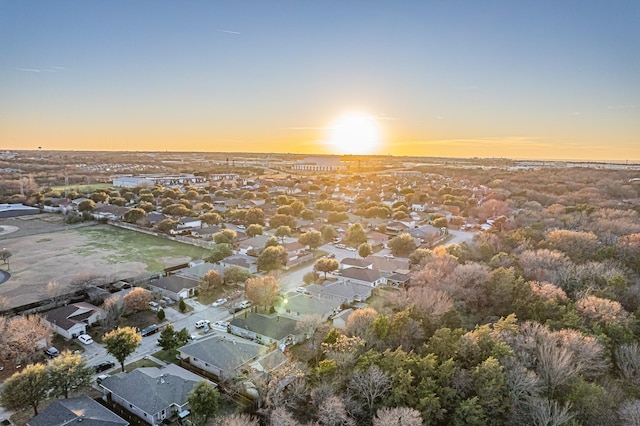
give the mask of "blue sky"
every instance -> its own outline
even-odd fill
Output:
[[[374,154],[583,159],[640,161],[640,1],[246,1],[0,1],[0,149],[64,149],[191,150],[331,153],[326,134],[333,120],[346,111],[357,110],[369,114],[380,130],[381,140]]]

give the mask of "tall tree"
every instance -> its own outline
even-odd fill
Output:
[[[114,356],[120,363],[122,371],[124,372],[124,360],[135,351],[139,345],[142,338],[142,336],[136,332],[135,328],[131,327],[121,327],[123,328],[118,328],[106,334],[103,339],[107,352]]]
[[[403,233],[391,239],[388,244],[391,251],[395,256],[406,257],[416,249],[416,244],[414,239],[409,233]]]
[[[202,418],[202,424],[206,424],[207,420],[218,413],[220,396],[218,391],[209,381],[201,381],[195,385],[189,394],[187,400],[192,413]]]
[[[219,275],[217,271],[212,269],[205,274],[200,284],[200,292],[204,294],[210,294],[223,285],[223,278]]]
[[[153,296],[151,292],[147,290],[140,287],[135,287],[123,297],[123,309],[125,314],[129,314],[142,311],[149,309],[149,302],[153,301]]]
[[[360,257],[365,258],[370,255],[373,251],[371,246],[367,243],[362,243],[358,248],[358,253]]]
[[[264,249],[262,253],[258,257],[257,261],[259,270],[268,272],[274,270],[280,269],[282,266],[286,265],[288,254],[285,248],[281,246],[272,246]]]
[[[177,337],[173,324],[167,324],[163,329],[160,334],[158,341],[158,345],[164,350],[172,350],[178,348],[180,344]]]
[[[251,301],[254,305],[268,307],[272,305],[279,296],[279,285],[276,279],[272,276],[263,276],[265,277],[260,277],[248,279],[245,284],[245,291],[247,299]]]
[[[366,243],[367,238],[366,237],[366,233],[364,229],[360,223],[353,223],[348,230],[345,238],[345,242],[353,246],[357,246],[363,243]]]
[[[256,236],[257,235],[262,235],[263,233],[263,228],[261,225],[257,224],[252,224],[247,227],[245,231],[247,235],[247,236],[251,238]]]
[[[240,282],[244,282],[251,277],[251,273],[247,270],[243,268],[236,266],[232,266],[225,268],[223,272],[224,280],[225,284],[236,284]]]
[[[274,235],[275,236],[279,238],[280,238],[280,242],[283,243],[284,241],[284,237],[287,237],[291,235],[291,227],[287,226],[280,226],[275,230]]]
[[[93,368],[87,365],[85,360],[81,354],[74,354],[69,351],[63,351],[61,355],[52,360],[48,365],[47,369],[48,371],[51,391],[54,396],[61,396],[67,399],[70,389],[81,390],[90,386],[92,382]]]
[[[317,260],[314,266],[314,269],[319,272],[323,272],[325,275],[325,280],[328,273],[336,270],[339,268],[339,264],[336,259],[322,258]]]
[[[301,234],[298,240],[301,244],[306,245],[314,249],[322,245],[323,240],[322,235],[319,231],[308,231],[308,232]]]
[[[10,378],[6,380],[0,391],[0,403],[5,409],[15,411],[30,407],[34,409],[34,416],[38,414],[38,407],[41,402],[46,399],[49,391],[49,383],[48,374],[46,368],[43,364],[27,365],[21,372],[14,373]]]
[[[33,361],[40,351],[38,342],[43,340],[49,341],[52,333],[50,328],[46,327],[39,316],[33,315],[12,317],[0,316],[0,349],[0,359],[7,361],[12,361],[15,365]]]

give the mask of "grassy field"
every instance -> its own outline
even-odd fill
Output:
[[[173,257],[203,258],[208,255],[209,250],[202,248],[120,228],[112,227],[92,227],[79,229],[78,233],[86,238],[87,242],[77,248],[77,253],[84,256],[88,256],[100,253],[104,253],[103,259],[107,262],[113,264],[128,261],[136,261],[145,263],[149,272],[163,272],[165,265],[162,258]]]
[[[60,192],[64,192],[66,188],[70,191],[75,191],[81,193],[88,193],[92,192],[96,190],[106,190],[113,187],[113,185],[109,183],[95,183],[97,184],[79,185],[70,185],[66,187],[62,185],[52,187],[51,189]]]

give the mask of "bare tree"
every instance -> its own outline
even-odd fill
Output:
[[[565,424],[571,420],[576,415],[570,411],[570,405],[568,402],[561,406],[557,402],[543,398],[535,398],[530,401],[531,415],[531,424],[535,426],[560,426]]]
[[[355,426],[355,421],[349,417],[343,401],[338,397],[334,395],[329,397],[324,400],[318,409],[318,420],[321,425],[326,426]]]
[[[367,370],[354,372],[352,375],[348,385],[348,388],[356,399],[362,399],[368,409],[369,414],[372,415],[377,402],[386,396],[392,390],[391,381],[388,375],[375,365],[371,365]]]
[[[242,413],[237,413],[222,418],[217,421],[215,425],[226,426],[259,426],[260,423],[258,419],[248,414]],[[273,425],[292,426],[297,425],[297,423],[272,423]]]
[[[372,325],[378,314],[376,310],[370,307],[356,310],[350,314],[346,322],[345,329],[345,333],[349,336],[355,336],[359,337],[368,344],[370,344],[373,337]]]
[[[319,325],[324,322],[323,318],[318,314],[306,314],[301,317],[296,326],[296,330],[301,333],[304,334],[307,339],[311,339],[310,346],[314,347],[315,343],[313,339],[312,339]]]
[[[640,400],[635,399],[633,400],[627,401],[621,404],[618,410],[621,422],[621,426],[636,426],[640,425]]]
[[[276,426],[298,426],[301,424],[296,421],[291,413],[283,406],[279,406],[274,409],[271,413],[270,420],[270,424]],[[248,423],[238,424],[240,423],[223,423],[224,426],[243,426]],[[255,424],[257,425],[260,423],[256,422]]]
[[[120,299],[118,295],[114,294],[107,298],[103,303],[102,308],[104,312],[104,315],[102,319],[102,323],[104,327],[106,332],[113,330],[116,326],[118,322],[120,315]]]
[[[12,253],[9,249],[5,248],[1,248],[3,249],[0,249],[0,260],[2,260],[4,264],[8,264],[9,263],[9,259],[12,255]]]
[[[519,255],[519,261],[522,268],[524,278],[528,280],[543,281],[550,282],[561,287],[565,284],[570,276],[573,265],[566,255],[561,252],[544,249],[538,250],[526,250]]]
[[[6,361],[12,361],[16,364],[22,364],[29,361],[33,361],[35,357],[39,352],[39,342],[44,339],[49,342],[52,334],[50,329],[43,324],[41,318],[35,315],[29,315],[27,316],[17,316],[11,318],[0,316],[0,357]]]
[[[391,408],[384,408],[377,410],[376,415],[373,420],[373,426],[419,426],[423,424],[423,421],[420,412],[414,409],[407,407],[395,407]]]
[[[265,277],[250,278],[245,283],[245,291],[247,299],[251,301],[254,305],[267,307],[272,305],[278,297],[280,288],[277,280],[272,276],[263,276]]]
[[[601,298],[592,295],[582,298],[576,302],[576,308],[582,315],[590,320],[606,324],[628,324],[631,318],[630,314],[624,310],[619,302]]]
[[[398,293],[394,299],[398,307],[403,310],[411,306],[415,306],[419,311],[424,313],[431,318],[438,318],[453,308],[454,303],[447,293],[429,286],[423,287],[411,287],[405,292]]]
[[[622,345],[615,350],[615,362],[622,377],[640,386],[640,347],[637,342],[631,344]]]

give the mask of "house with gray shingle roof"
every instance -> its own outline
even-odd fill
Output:
[[[371,287],[376,287],[380,285],[385,285],[387,281],[385,276],[380,271],[373,269],[368,269],[356,268],[353,267],[349,268],[343,269],[341,275],[343,279],[349,282],[353,282],[359,284],[367,285]]]
[[[364,269],[372,269],[372,264],[371,260],[359,258],[345,258],[340,261],[340,270],[352,267]]]
[[[79,302],[48,311],[44,316],[43,323],[57,333],[68,339],[72,339],[82,334],[86,333],[87,326],[91,325],[100,320],[104,312],[99,308],[89,303],[83,302]]]
[[[242,316],[233,319],[230,323],[229,328],[231,333],[248,339],[252,339],[258,341],[263,344],[268,345],[275,343],[279,345],[283,344],[287,346],[294,344],[300,341],[301,336],[296,333],[296,326],[299,321],[278,315],[266,315],[254,313],[249,313],[246,317]]]
[[[216,334],[214,336],[195,341],[178,349],[182,362],[187,362],[192,366],[212,374],[221,379],[232,379],[242,374],[242,370],[247,370],[252,362],[254,362],[267,351],[267,348],[254,342],[236,336],[220,335]]]
[[[27,426],[62,426],[73,425],[82,423],[83,426],[128,426],[130,423],[114,413],[99,403],[87,396],[83,396],[74,398],[62,399],[53,401],[48,407],[36,416],[27,422]]]
[[[223,259],[220,261],[220,265],[224,268],[235,266],[242,268],[253,274],[257,273],[257,258],[243,254],[236,254]]]
[[[130,412],[138,416],[153,426],[161,424],[163,420],[168,419],[188,409],[188,395],[196,384],[205,380],[201,377],[174,364],[170,364],[161,368],[154,367],[140,368],[128,373],[120,373],[103,379],[100,385],[104,394],[103,399],[114,402]]]
[[[275,310],[281,315],[297,319],[307,314],[317,314],[326,319],[338,309],[342,302],[341,300],[334,300],[326,298],[321,298],[315,297],[305,294],[300,293],[291,295],[284,299],[278,301],[275,305]]]
[[[321,285],[313,284],[306,287],[307,291],[312,295],[316,295],[318,298],[338,301],[341,303],[351,303],[364,301],[370,297],[372,292],[372,287],[369,285],[345,280],[334,281],[326,281]]]
[[[199,286],[199,281],[178,275],[170,275],[148,283],[150,291],[157,291],[170,298],[177,301],[193,296],[197,287]]]

